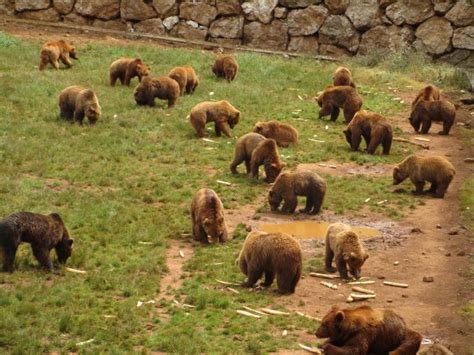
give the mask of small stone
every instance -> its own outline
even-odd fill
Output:
[[[423,252],[420,254],[425,255],[426,255],[426,252]]]
[[[434,278],[430,276],[424,276],[423,278],[423,282],[429,283],[434,282]]]
[[[246,229],[247,232],[251,232],[252,231],[252,227],[250,225],[246,225],[245,229]]]
[[[444,255],[448,257],[451,256],[451,252],[450,254],[449,252]]]
[[[417,227],[413,228],[412,228],[410,232],[413,233],[423,233],[421,229]]]
[[[393,264],[396,266],[399,265],[399,261],[395,261]]]
[[[465,251],[461,251],[457,253],[457,256],[465,256],[466,255]]]
[[[376,279],[382,279],[380,280],[385,279],[385,276],[381,275],[380,275],[375,276],[378,278]]]
[[[441,224],[437,224],[436,227],[437,229],[441,229],[442,228]]]
[[[391,303],[394,301],[391,299],[387,299],[387,303]]]
[[[404,294],[402,294],[401,297],[404,298],[408,298],[408,295]]]
[[[454,227],[452,228],[448,231],[448,235],[458,235],[460,230],[460,228],[458,227]]]

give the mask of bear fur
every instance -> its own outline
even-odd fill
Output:
[[[439,88],[433,85],[428,85],[421,90],[413,101],[411,107],[413,109],[419,101],[423,100],[426,101],[431,101],[440,100],[440,96],[441,97]]]
[[[336,86],[350,86],[354,88],[356,88],[356,86],[352,78],[352,74],[350,70],[348,68],[340,66],[336,70],[333,76],[333,85]]]
[[[194,240],[204,243],[222,243],[228,240],[228,234],[226,225],[224,219],[224,209],[221,201],[214,190],[205,188],[203,188],[196,192],[191,204],[191,215],[193,228],[193,236]]]
[[[74,45],[70,44],[63,40],[55,41],[46,42],[43,46],[40,52],[40,59],[39,70],[44,70],[49,63],[57,70],[59,69],[59,61],[60,61],[69,68],[72,67],[72,63],[70,59],[71,58],[78,60],[78,57]]]
[[[258,179],[259,173],[259,166],[264,165],[266,180],[269,183],[273,183],[285,165],[281,160],[280,157],[275,140],[267,138],[257,144],[251,155],[250,166],[252,177]]]
[[[298,133],[296,129],[290,125],[282,123],[276,120],[272,120],[265,122],[258,122],[255,124],[253,132],[261,134],[265,137],[274,139],[279,147],[287,147],[291,144],[298,144]]]
[[[168,74],[169,77],[175,80],[178,84],[180,88],[180,95],[189,94],[193,94],[199,82],[195,70],[190,66],[184,66],[182,67],[176,67],[171,70]]]
[[[384,155],[389,155],[393,137],[393,131],[391,126],[387,120],[382,116],[376,113],[363,110],[359,110],[355,115],[344,132],[347,141],[350,145],[352,151],[357,151],[361,142],[361,138],[363,137],[367,146],[367,154],[374,154],[378,146],[382,144]]]
[[[443,130],[438,133],[441,135],[448,135],[451,128],[454,123],[456,115],[456,106],[447,100],[440,100],[430,101],[420,100],[414,107],[409,118],[410,123],[416,132],[419,132],[421,125],[421,134],[427,134],[433,121],[443,123]]]
[[[130,80],[137,76],[140,83],[143,77],[150,75],[150,68],[139,58],[120,58],[112,63],[109,70],[110,84],[111,86],[115,86],[116,80],[119,79],[122,85],[130,86]]]
[[[62,91],[59,97],[60,117],[69,120],[75,120],[82,126],[85,115],[88,119],[90,124],[95,124],[101,115],[101,108],[98,101],[98,98],[92,90],[78,86],[70,86]]]
[[[281,211],[285,213],[294,213],[298,203],[297,196],[306,196],[306,207],[300,210],[301,213],[315,214],[319,213],[325,196],[327,186],[325,180],[321,178],[318,174],[304,171],[305,172],[293,172],[295,173],[286,172],[279,175],[269,192],[268,200],[272,211],[277,211],[283,199],[284,201]]]
[[[146,76],[141,81],[135,89],[134,94],[135,101],[139,105],[147,105],[151,107],[155,107],[155,97],[163,100],[167,100],[169,109],[174,106],[180,94],[180,89],[178,83],[174,80],[167,76],[154,77]]]
[[[332,273],[338,271],[342,279],[348,279],[348,270],[357,279],[359,279],[361,274],[361,268],[369,256],[365,251],[359,237],[348,225],[341,223],[334,223],[329,226],[326,234],[325,243],[326,250],[325,259],[325,270]],[[337,269],[332,267],[332,262],[334,258]]]
[[[52,261],[50,257],[50,250],[54,248],[58,258],[59,263],[64,264],[71,255],[73,242],[65,225],[59,214],[54,213],[46,215],[28,212],[19,212],[11,215],[0,221],[0,247],[3,251],[4,256],[3,271],[8,272],[13,272],[14,268],[14,260],[19,244],[23,242],[31,244],[32,250],[35,257],[42,267],[50,271],[54,271]]]
[[[393,173],[394,185],[402,183],[406,178],[410,178],[411,181],[415,186],[414,194],[423,194],[423,189],[426,181],[431,183],[431,186],[427,193],[433,193],[436,198],[443,198],[456,172],[454,167],[446,158],[439,156],[431,156],[425,157],[414,155],[410,155],[400,163],[394,167]]]
[[[275,277],[277,278],[278,291],[283,294],[289,294],[293,293],[302,273],[302,253],[301,248],[297,240],[290,235],[279,233],[250,232],[247,236],[245,240],[236,263],[239,265],[241,271],[247,276],[247,281],[241,284],[244,287],[253,287],[263,274],[265,275],[265,280],[262,286],[266,287],[270,287]]]
[[[336,121],[339,115],[340,109],[341,107],[343,110],[346,124],[350,122],[357,111],[359,111],[363,103],[362,99],[354,88],[350,86],[329,86],[324,90],[322,94],[317,97],[317,102],[321,109],[319,112],[319,119],[324,116],[331,115],[331,121]]]
[[[245,161],[246,171],[249,175],[251,171],[251,161],[252,153],[260,142],[266,139],[265,137],[257,133],[248,133],[238,139],[236,143],[235,149],[234,158],[230,166],[230,171],[234,174],[238,174],[237,167],[239,165]]]
[[[387,309],[374,309],[368,306],[361,306],[354,309],[342,309],[337,306],[333,306],[329,312],[324,316],[320,325],[315,334],[319,338],[329,338],[322,347],[325,355],[357,355],[380,354],[403,355],[416,355],[421,345],[422,337],[420,334],[408,328],[403,318],[391,310]]]
[[[234,56],[230,55],[220,55],[216,57],[215,62],[212,68],[213,73],[219,78],[225,78],[229,83],[234,80],[239,68],[238,64]]]
[[[230,129],[233,129],[240,119],[240,112],[227,101],[223,100],[218,102],[205,101],[198,104],[193,107],[190,114],[190,121],[200,139],[205,136],[205,127],[206,123],[213,122],[215,123],[215,130],[216,136],[220,137],[222,132],[231,139],[232,135]]]

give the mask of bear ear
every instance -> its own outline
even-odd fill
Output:
[[[343,321],[345,317],[344,312],[342,311],[338,311],[336,314],[335,320],[339,323]]]
[[[395,166],[393,171],[394,173],[398,173],[399,171],[399,167],[397,166]]]

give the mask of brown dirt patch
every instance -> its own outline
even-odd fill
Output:
[[[392,173],[393,166],[384,164],[370,165],[360,165],[353,163],[341,163],[331,160],[317,163],[310,163],[298,164],[296,171],[308,171],[335,176],[351,176],[355,175],[374,176],[390,176]]]

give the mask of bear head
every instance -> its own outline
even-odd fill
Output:
[[[101,109],[99,105],[96,103],[94,103],[90,105],[85,109],[85,115],[88,117],[89,121],[91,124],[95,124],[100,117],[101,113]]]
[[[59,241],[56,245],[55,248],[59,263],[64,264],[71,255],[72,251],[73,239],[71,239],[68,231],[60,215],[56,213],[53,213],[48,216],[53,219],[55,224],[61,229],[62,233],[61,239]]]
[[[404,181],[408,176],[407,172],[405,170],[407,169],[403,169],[398,165],[394,167],[393,174],[393,184],[396,185],[397,185]]]
[[[287,165],[284,163],[274,162],[276,163],[272,163],[267,167],[265,167],[265,169],[266,179],[268,183],[273,183],[279,175],[284,167]]]
[[[219,243],[219,241],[224,239],[224,237],[226,230],[224,219],[223,215],[219,215],[214,218],[204,218],[202,223],[205,231],[207,235],[208,242],[211,244],[215,244]]]
[[[229,115],[228,121],[229,127],[233,129],[238,123],[240,118],[240,111],[237,111],[237,110],[233,112]]]
[[[361,275],[361,269],[363,265],[369,256],[366,252],[360,253],[351,252],[343,255],[344,261],[345,261],[350,273],[354,278],[359,279]]]
[[[277,211],[281,203],[282,199],[281,193],[280,193],[272,188],[269,192],[268,199],[269,204],[273,212]]]
[[[139,79],[140,78],[150,75],[151,71],[149,66],[144,63],[140,60],[137,64],[136,69]]]
[[[340,309],[336,304],[331,309],[323,318],[319,327],[315,333],[316,337],[321,338],[329,338],[333,342],[342,339],[344,335],[350,333],[352,324],[345,314],[344,310]]]

